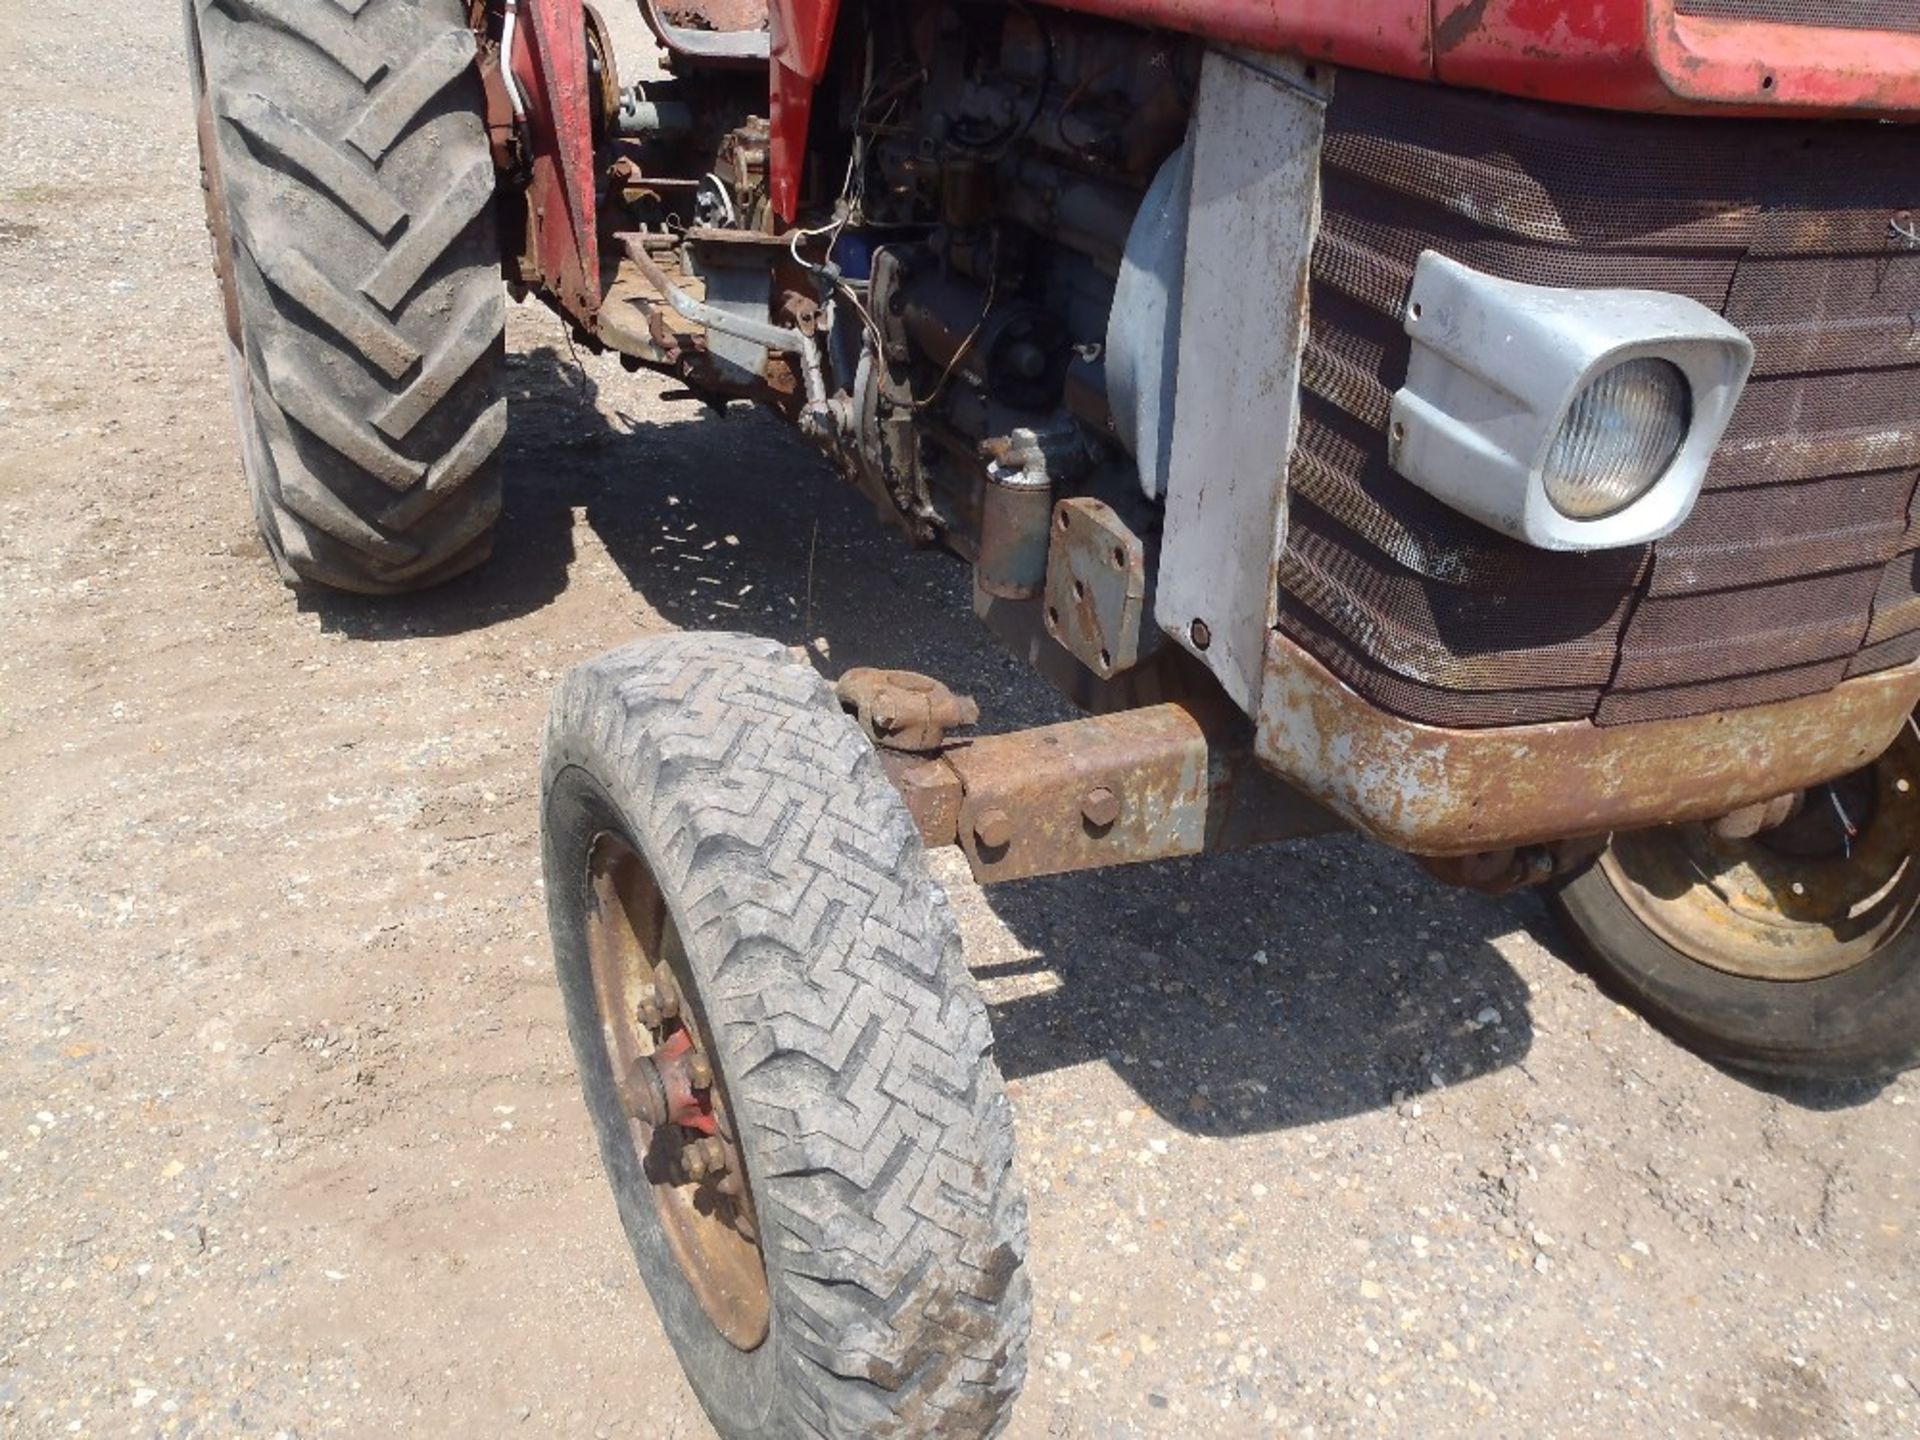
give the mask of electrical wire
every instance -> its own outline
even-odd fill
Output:
[[[990,275],[986,298],[980,317],[944,368],[932,392],[923,398],[915,397],[912,401],[912,408],[917,411],[925,410],[938,401],[956,369],[967,356],[981,333],[994,307],[999,276],[997,256]]]

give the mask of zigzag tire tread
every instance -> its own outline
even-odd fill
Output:
[[[555,695],[544,770],[549,795],[568,769],[583,769],[619,801],[677,914],[746,1138],[754,1191],[775,1277],[775,1327],[784,1350],[775,1416],[765,1429],[720,1432],[775,1436],[996,1435],[1023,1380],[1031,1295],[1023,1267],[1027,1217],[1013,1166],[1013,1125],[983,1004],[962,960],[956,923],[926,864],[917,832],[868,743],[839,711],[825,682],[771,641],[689,633],[639,642],[573,671]],[[565,984],[570,858],[558,854],[548,831],[548,893]]]
[[[243,448],[262,536],[287,580],[376,595],[416,590],[450,579],[486,559],[501,501],[497,451],[505,432],[500,386],[505,310],[491,202],[493,174],[464,0],[185,0],[213,122],[214,154],[202,158],[226,202],[249,391],[240,422],[257,433]]]

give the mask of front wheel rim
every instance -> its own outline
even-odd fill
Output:
[[[765,1341],[770,1329],[771,1297],[751,1189],[737,1128],[676,923],[651,872],[635,850],[616,834],[602,832],[589,849],[587,947],[605,1052],[628,1111],[628,1132],[638,1169],[648,1183],[667,1245],[684,1281],[717,1331],[736,1349],[749,1352]],[[704,1083],[687,1078],[699,1066]]]
[[[1601,862],[1608,879],[1633,914],[1662,941],[1700,964],[1740,978],[1799,983],[1828,978],[1863,965],[1904,932],[1920,910],[1920,724],[1911,719],[1891,748],[1872,767],[1806,793],[1802,820],[1773,833],[1742,840],[1720,839],[1705,825],[1682,825],[1619,836]],[[1847,838],[1843,826],[1851,819],[1859,833]],[[1818,841],[1823,824],[1830,832],[1831,844]]]

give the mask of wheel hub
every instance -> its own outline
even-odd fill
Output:
[[[667,1243],[689,1287],[721,1335],[742,1351],[757,1347],[769,1332],[770,1299],[747,1171],[726,1101],[724,1079],[714,1064],[677,927],[637,852],[616,836],[604,833],[594,844],[589,874],[595,900],[587,938],[601,1023],[641,1171],[650,1185]]]
[[[1644,923],[1668,943],[1699,962],[1733,975],[1780,981],[1808,981],[1834,975],[1864,962],[1904,929],[1920,908],[1920,723],[1912,720],[1881,760],[1847,777],[1805,792],[1785,824],[1744,838],[1703,825],[1676,826],[1619,837],[1604,860],[1619,893]]]

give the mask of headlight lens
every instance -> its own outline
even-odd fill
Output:
[[[1657,357],[1626,361],[1599,376],[1578,396],[1553,443],[1543,471],[1546,494],[1556,509],[1572,519],[1591,520],[1612,515],[1640,498],[1661,478],[1678,454],[1691,424],[1691,400],[1688,382],[1678,366]]]

